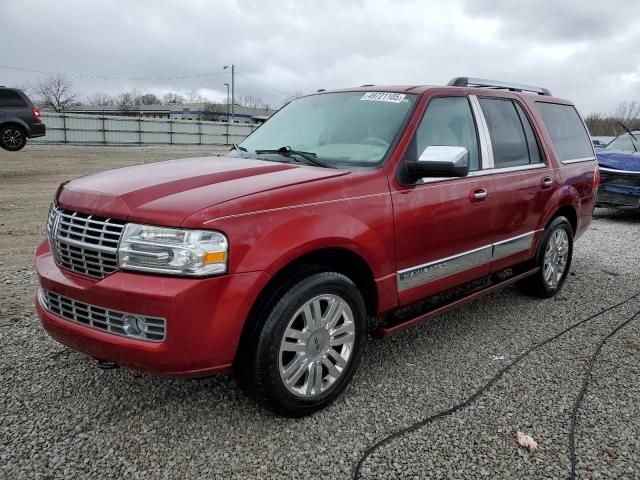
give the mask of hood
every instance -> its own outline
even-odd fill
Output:
[[[349,171],[230,157],[202,157],[153,163],[117,169],[71,180],[60,188],[57,198],[57,203],[65,209],[119,219],[179,227],[185,218],[202,209],[250,195],[301,183],[318,181],[327,178],[348,174]]]
[[[605,149],[603,150],[596,150],[596,153],[599,166],[609,168],[634,172],[640,172],[640,152],[633,152],[618,150],[609,150]]]

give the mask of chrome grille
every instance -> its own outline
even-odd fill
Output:
[[[165,319],[134,314],[109,309],[77,301],[40,288],[39,293],[40,302],[46,310],[67,320],[117,335],[149,341],[160,342],[165,339],[166,330]],[[140,317],[144,320],[145,328],[138,334],[132,334],[126,329],[125,320],[126,315]]]
[[[67,210],[52,205],[49,214],[47,225],[47,232],[54,257],[59,265],[75,272],[97,278],[103,278],[117,270],[118,265],[117,256],[117,248],[126,222]]]

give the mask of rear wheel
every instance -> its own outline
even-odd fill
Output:
[[[11,151],[17,151],[23,148],[26,144],[27,139],[25,130],[20,127],[12,125],[7,125],[9,126],[0,127],[0,146],[6,150]]]
[[[517,286],[523,293],[542,298],[548,298],[554,296],[562,287],[570,270],[573,248],[573,231],[569,222],[565,217],[561,216],[555,218],[545,230],[539,251],[535,260],[540,269],[538,273],[519,282]]]
[[[363,299],[356,285],[347,277],[335,272],[322,272],[309,275],[288,288],[284,294],[267,308],[258,322],[256,333],[244,343],[236,370],[239,381],[245,392],[257,399],[259,403],[279,414],[295,417],[307,415],[325,407],[338,397],[350,381],[358,365],[364,345],[366,326],[366,313]]]

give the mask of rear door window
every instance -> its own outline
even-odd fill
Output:
[[[536,102],[537,107],[542,117],[551,138],[558,157],[562,162],[577,160],[584,160],[594,158],[593,146],[587,131],[579,115],[573,106],[540,102]]]
[[[529,142],[523,126],[523,120],[528,122],[525,116],[522,120],[513,102],[507,99],[478,98],[489,130],[493,152],[495,168],[503,168],[527,165],[531,163]],[[539,153],[537,153],[534,163],[539,162]]]
[[[26,106],[26,103],[20,95],[16,91],[0,89],[0,106]]]

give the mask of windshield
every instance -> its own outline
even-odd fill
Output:
[[[625,133],[619,136],[612,141],[606,146],[606,150],[617,150],[628,151],[633,152],[640,151],[640,131],[636,131],[638,132],[633,132],[635,139],[628,133]]]
[[[284,147],[314,155],[319,159],[332,166],[340,164],[360,166],[373,166],[382,162],[409,115],[416,100],[417,95],[385,92],[344,92],[314,95],[298,99],[288,104],[240,144],[250,155],[262,150],[276,150]]]

